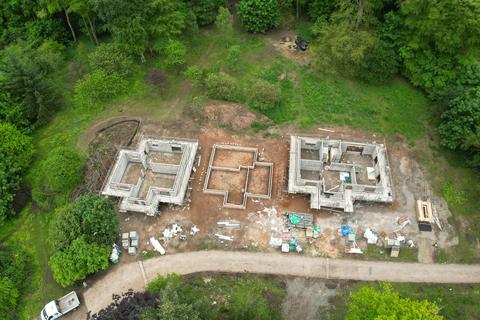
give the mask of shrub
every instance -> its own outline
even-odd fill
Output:
[[[185,77],[192,82],[192,84],[196,87],[200,87],[203,82],[205,78],[205,71],[201,68],[197,66],[191,66],[187,68],[187,69],[184,73]]]
[[[157,69],[153,69],[148,72],[146,79],[147,83],[159,90],[165,89],[167,85],[167,77],[166,73],[161,70]]]
[[[95,243],[99,245],[109,246],[115,241],[118,227],[118,217],[111,201],[95,194],[90,193],[86,193],[76,199],[75,202],[57,210],[55,217],[51,226],[50,239],[55,250],[64,250],[77,238],[83,236],[86,241],[90,243]]]
[[[237,5],[237,9],[240,20],[244,27],[250,32],[255,33],[268,31],[279,26],[280,24],[280,9],[277,0],[243,0]]]
[[[230,47],[229,47],[225,62],[229,68],[230,69],[235,71],[239,70],[240,64],[240,59],[241,49],[240,45],[234,45]]]
[[[73,284],[77,281],[83,279],[88,275],[107,268],[109,264],[108,259],[110,251],[108,247],[99,246],[98,244],[93,244],[87,243],[83,237],[81,237],[74,240],[68,248],[64,251],[58,251],[52,256],[49,262],[55,279],[61,286],[66,287]]]
[[[418,320],[422,319],[437,320],[443,320],[442,316],[438,315],[439,307],[434,303],[427,300],[416,300],[405,298],[401,298],[398,293],[393,290],[391,285],[383,284],[380,289],[373,288],[368,286],[364,286],[351,293],[346,315],[344,319],[346,320],[363,319],[367,320],[382,319],[405,319]]]
[[[0,250],[0,313],[4,319],[15,319],[18,314],[17,306],[26,281],[27,275],[28,256],[27,255],[23,248],[16,246],[15,248],[3,247]]]
[[[234,102],[238,101],[239,97],[239,90],[238,85],[235,79],[229,75],[223,72],[217,73],[212,73],[208,75],[205,82],[207,95],[212,98]]]
[[[165,56],[166,56],[165,61],[166,64],[170,66],[180,66],[185,64],[186,62],[186,57],[187,51],[186,47],[182,42],[175,40],[170,40],[166,46],[164,50]]]
[[[130,56],[129,56],[115,44],[109,43],[104,44],[100,44],[93,52],[88,55],[89,62],[93,70],[101,70],[108,74],[111,74],[115,73],[119,75],[123,78],[128,77],[132,71],[133,61]]]
[[[224,0],[192,0],[192,8],[195,15],[197,19],[198,26],[205,26],[214,23],[219,7],[223,6]]]
[[[41,163],[34,180],[34,184],[32,190],[32,195],[35,202],[41,207],[46,209],[50,208],[53,204],[58,204],[64,202],[76,186],[80,181],[82,172],[83,162],[81,158],[74,150],[67,147],[58,147],[51,151],[46,159]]]
[[[248,96],[246,93],[245,95],[250,97],[248,102],[251,107],[264,111],[271,109],[276,106],[277,106],[281,98],[281,94],[279,86],[275,85],[263,80],[256,80],[253,84],[251,88],[248,88]]]
[[[109,74],[102,70],[95,70],[76,83],[74,90],[74,100],[77,105],[81,107],[92,108],[96,105],[103,105],[127,91],[127,82],[121,78],[121,76],[116,73]]]
[[[12,124],[6,123],[0,123],[0,186],[0,224],[5,217],[14,214],[12,205],[15,194],[20,184],[21,176],[30,163],[34,153],[31,138],[23,134],[15,128]]]

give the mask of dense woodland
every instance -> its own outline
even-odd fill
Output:
[[[48,244],[56,250],[49,262],[56,281],[63,286],[69,286],[95,272],[107,268],[109,247],[115,238],[117,223],[112,203],[88,193],[69,204],[70,195],[82,179],[84,156],[61,142],[44,157],[38,158],[34,134],[47,125],[58,112],[71,108],[91,111],[104,106],[113,99],[128,94],[132,78],[138,68],[159,57],[163,58],[165,70],[158,68],[150,69],[145,79],[150,85],[161,88],[166,82],[166,69],[182,75],[209,98],[242,103],[269,115],[282,103],[282,87],[265,78],[248,83],[250,95],[245,94],[245,85],[223,70],[187,65],[189,50],[185,40],[203,29],[216,28],[227,51],[225,61],[232,73],[242,67],[238,60],[243,48],[230,40],[235,27],[244,32],[262,34],[282,27],[292,20],[306,21],[309,26],[303,36],[309,41],[313,62],[309,67],[315,73],[376,85],[388,83],[397,77],[403,77],[425,94],[435,107],[432,112],[442,147],[454,150],[475,175],[480,167],[480,2],[476,0],[247,0],[233,1],[211,0],[4,0],[0,5],[0,225],[16,219],[15,198],[19,189],[30,189],[34,206],[50,215]],[[15,318],[17,304],[22,293],[28,255],[4,245],[0,249],[0,264],[19,265],[15,270],[0,268],[0,313]],[[86,44],[94,47],[84,65],[71,62]],[[96,227],[109,225],[100,234]],[[61,223],[67,218],[72,224]]]

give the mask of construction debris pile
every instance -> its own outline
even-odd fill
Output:
[[[188,238],[194,236],[201,230],[195,225],[191,225],[188,229],[178,223],[174,223],[169,227],[167,227],[163,230],[161,239],[162,243],[154,237],[150,237],[149,243],[153,246],[155,251],[159,252],[163,256],[166,252],[165,248],[171,240],[178,238],[179,240],[184,241],[188,240]]]

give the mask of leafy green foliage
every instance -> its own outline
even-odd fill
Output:
[[[108,260],[110,248],[87,242],[81,237],[74,240],[68,248],[64,251],[58,251],[52,256],[49,262],[55,279],[61,286],[66,287],[73,284],[77,281],[83,279],[88,275],[107,268],[109,264]]]
[[[246,89],[249,92],[244,95],[249,97],[248,102],[251,107],[264,111],[271,109],[275,107],[279,104],[281,98],[281,94],[279,86],[275,85],[263,80],[259,79],[254,82],[250,88]]]
[[[10,247],[4,247],[0,248],[0,313],[4,319],[15,319],[18,313],[17,309],[20,295],[24,289],[27,276],[27,272],[28,256],[22,248],[18,246],[14,248]]]
[[[50,41],[44,43],[41,47],[34,49],[24,43],[10,45],[1,51],[0,62],[0,90],[3,94],[0,95],[0,120],[13,120],[16,125],[22,126],[31,125],[47,120],[51,115],[60,105],[61,100],[60,93],[58,89],[59,84],[55,81],[55,77],[59,77],[58,72],[62,63],[63,59],[61,46]],[[10,111],[11,106],[16,111]]]
[[[443,185],[442,192],[445,199],[450,206],[459,207],[461,207],[467,200],[466,193],[463,191],[458,189],[456,186],[449,182],[448,182]]]
[[[282,300],[285,293],[277,281],[248,275],[240,277],[224,276],[215,276],[206,281],[201,277],[186,278],[174,274],[165,277],[160,276],[149,284],[147,289],[153,293],[159,293],[160,299],[159,309],[147,310],[149,319],[164,319],[159,317],[163,305],[163,313],[170,315],[175,308],[172,303],[182,310],[186,310],[192,314],[193,319],[229,319],[236,320],[259,319],[272,320],[281,318],[280,311],[278,305]],[[211,300],[217,300],[218,304],[212,305]]]
[[[117,74],[123,78],[128,77],[132,72],[133,62],[130,56],[128,55],[115,44],[110,43],[101,44],[96,47],[95,51],[88,55],[88,59],[90,64],[93,70],[101,70],[108,74]]]
[[[214,23],[219,9],[223,4],[225,2],[222,0],[192,0],[191,3],[192,8],[197,20],[198,26],[205,26]]]
[[[118,217],[111,201],[100,196],[90,193],[86,193],[76,199],[75,202],[57,210],[55,217],[51,225],[52,227],[50,234],[51,241],[55,250],[65,250],[73,240],[82,236],[89,243],[95,243],[99,245],[108,246],[112,244],[116,239],[118,224]]]
[[[363,30],[359,30],[352,32],[350,23],[329,24],[323,23],[315,30],[318,35],[318,40],[311,46],[314,54],[316,68],[321,72],[330,73],[337,71],[351,76],[364,64],[367,54],[375,45],[376,38],[370,32]]]
[[[206,92],[209,97],[222,100],[236,102],[239,98],[239,87],[235,79],[229,75],[223,72],[217,73],[210,73],[205,80]]]
[[[462,66],[472,64],[477,59],[480,48],[480,3],[475,0],[462,1],[458,0],[425,2],[421,0],[407,0],[401,2],[400,6],[403,19],[403,32],[406,40],[400,49],[401,56],[403,60],[406,73],[414,85],[421,86],[434,96],[438,96],[444,93],[452,84],[458,76]]]
[[[450,102],[449,108],[442,115],[442,119],[443,121],[439,128],[439,131],[442,137],[442,144],[447,147],[453,149],[458,149],[467,150],[473,146],[467,143],[471,141],[470,137],[477,138],[480,134],[480,87],[475,88],[464,91],[460,96],[453,98]],[[480,142],[478,145],[480,152]]]
[[[385,284],[378,290],[371,287],[365,286],[351,293],[350,300],[348,304],[348,310],[344,320],[353,320],[362,319],[366,320],[395,319],[409,319],[413,320],[418,319],[443,320],[442,316],[438,315],[440,309],[436,304],[425,300],[419,301],[406,298],[402,298],[394,291],[390,285]]]
[[[162,290],[158,300],[158,307],[154,309],[148,309],[143,312],[142,319],[145,320],[200,320],[199,312],[195,310],[192,304],[182,302],[179,297],[177,293],[172,287],[167,287]]]
[[[308,1],[308,13],[310,17],[314,20],[318,19],[318,17],[322,17],[328,19],[332,14],[335,10],[337,1],[333,0],[311,0],[313,1]]]
[[[16,191],[20,185],[21,176],[30,163],[34,153],[31,138],[23,134],[12,125],[8,123],[0,123],[0,154],[0,225],[6,217],[14,214],[12,204]]]
[[[74,90],[74,100],[77,106],[89,109],[92,109],[96,107],[104,107],[102,106],[120,95],[126,92],[127,88],[127,83],[121,76],[116,73],[108,73],[100,69],[92,72],[76,83]]]
[[[385,83],[392,79],[398,70],[398,59],[394,49],[390,48],[384,41],[378,41],[374,47],[368,49],[365,55],[365,58],[359,69],[356,73],[359,78],[367,82],[376,83]]]
[[[184,65],[186,63],[186,59],[187,51],[186,47],[182,42],[175,40],[170,40],[166,46],[164,50],[165,56],[165,63],[170,66],[176,66],[176,67]]]
[[[36,174],[32,188],[32,195],[35,202],[44,209],[50,208],[54,205],[62,204],[80,181],[82,172],[83,162],[77,152],[67,147],[61,146],[51,150],[47,158],[41,162],[39,169]]]
[[[35,46],[37,46],[47,39],[51,39],[62,43],[66,43],[65,30],[60,19],[53,16],[41,16],[38,14],[42,9],[42,4],[38,1],[33,2],[29,0],[6,0],[0,2],[0,47],[3,47],[15,41],[23,40]]]
[[[186,78],[190,80],[195,87],[200,87],[202,84],[205,78],[205,71],[201,68],[197,66],[190,66],[185,70],[184,75]]]
[[[237,6],[238,15],[241,22],[247,31],[254,33],[263,33],[279,26],[281,21],[280,10],[277,0],[241,0]]]

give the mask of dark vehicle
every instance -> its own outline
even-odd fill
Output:
[[[295,40],[296,48],[302,51],[303,51],[307,50],[308,46],[308,44],[301,36],[297,36]]]

